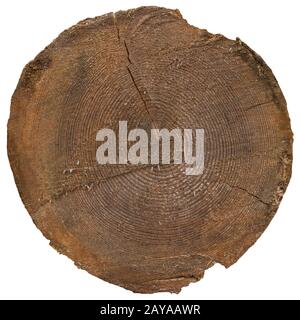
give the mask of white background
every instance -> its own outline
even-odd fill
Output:
[[[300,298],[300,211],[299,207],[300,185],[300,147],[298,138],[300,130],[299,31],[299,0],[271,1],[228,1],[195,1],[87,1],[32,1],[0,1],[1,58],[0,63],[0,104],[1,108],[0,127],[0,298],[8,299],[127,299],[255,299]],[[234,265],[228,269],[217,265],[206,272],[204,279],[183,289],[180,294],[161,293],[149,295],[136,294],[98,279],[75,267],[72,261],[56,252],[33,224],[19,197],[8,162],[6,148],[6,126],[9,115],[10,99],[25,64],[32,59],[62,31],[83,19],[123,9],[135,8],[142,5],[154,5],[179,9],[186,20],[191,24],[214,33],[220,33],[232,39],[238,36],[263,57],[274,73],[286,98],[295,136],[293,176],[278,212],[270,225],[254,246]]]

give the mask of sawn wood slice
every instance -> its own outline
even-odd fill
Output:
[[[65,31],[25,67],[13,96],[8,127],[8,148],[9,158],[20,195],[34,222],[55,249],[71,258],[77,266],[100,278],[136,292],[179,291],[182,287],[203,277],[204,271],[215,263],[230,267],[256,241],[274,216],[290,178],[292,157],[292,135],[285,99],[271,70],[259,56],[240,40],[230,40],[219,34],[215,35],[189,25],[178,11],[155,7],[142,7],[85,20]],[[205,132],[205,167],[202,174],[191,176],[185,174],[186,164],[136,165],[99,165],[96,161],[96,151],[99,144],[95,139],[97,131],[103,128],[117,129],[120,120],[128,120],[128,130],[141,127],[147,131],[153,128],[203,128]]]

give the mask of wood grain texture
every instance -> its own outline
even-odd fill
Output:
[[[292,134],[284,97],[272,72],[260,57],[240,40],[230,40],[219,34],[215,35],[189,25],[181,16],[179,11],[155,7],[143,7],[85,20],[65,31],[25,67],[12,99],[11,113],[8,125],[8,154],[19,193],[34,222],[55,249],[71,258],[77,266],[100,278],[136,292],[179,291],[182,287],[203,277],[204,271],[215,263],[230,267],[256,241],[274,216],[290,178],[292,157]],[[95,154],[98,145],[94,138],[98,130],[107,127],[117,130],[119,120],[128,120],[128,128],[205,128],[205,170],[201,176],[184,175],[185,165],[97,165]]]

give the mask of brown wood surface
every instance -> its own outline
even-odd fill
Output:
[[[8,152],[16,183],[22,199],[34,222],[55,249],[71,258],[77,266],[102,279],[137,292],[178,291],[184,286],[203,277],[204,271],[215,263],[230,267],[256,241],[274,216],[290,178],[292,155],[292,134],[284,97],[271,71],[261,58],[240,40],[230,40],[219,34],[215,35],[189,25],[177,11],[154,7],[144,7],[85,20],[65,31],[25,67],[13,97],[8,128]],[[95,137],[98,130],[105,127],[117,129],[119,120],[128,120],[128,128],[205,128],[205,168],[202,175],[190,176],[184,174],[185,165],[97,165],[95,155],[98,144]]]

